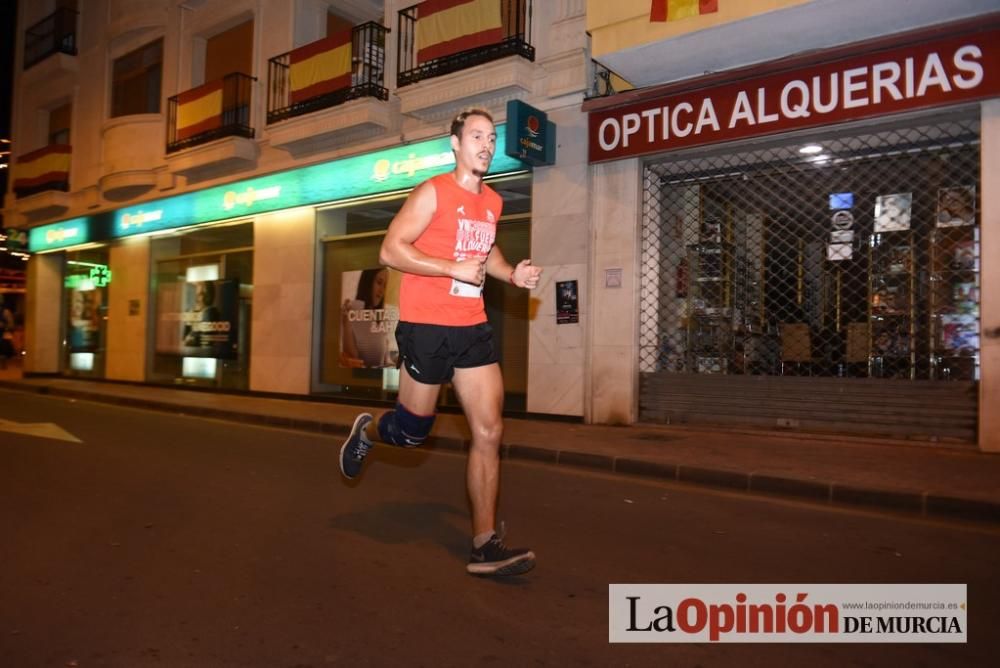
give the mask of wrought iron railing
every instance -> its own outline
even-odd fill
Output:
[[[52,14],[31,26],[25,32],[24,69],[27,69],[55,53],[63,53],[77,56],[76,29],[78,12],[65,8],[59,8]]]
[[[613,73],[607,68],[595,60],[591,60],[591,72],[589,88],[587,94],[587,98],[593,98],[609,96],[616,94],[613,78]]]
[[[352,55],[350,83],[335,90],[322,92],[304,99],[294,99],[291,77],[291,62],[294,51],[282,54],[269,60],[268,81],[267,124],[272,123],[339,105],[351,100],[366,97],[373,97],[388,101],[388,91],[384,83],[386,28],[374,21],[353,27],[351,51]]]
[[[422,61],[418,58],[417,29],[419,4],[399,11],[397,83],[400,87],[430,78],[448,74],[513,55],[518,55],[530,61],[535,60],[535,48],[531,43],[532,0],[496,0],[500,6],[502,30],[496,42]]]
[[[252,86],[256,78],[239,72],[227,74],[221,81],[210,82],[196,88],[168,98],[167,119],[167,153],[173,152],[228,136],[238,136],[253,139],[255,133],[250,121],[252,94]],[[205,129],[192,134],[185,133],[185,127],[178,127],[178,114],[182,96],[189,98],[200,91],[218,87],[221,82],[221,103],[217,116],[211,116],[208,122],[202,121]]]

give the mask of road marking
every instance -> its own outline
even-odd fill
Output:
[[[30,436],[81,443],[82,441],[70,433],[53,423],[21,423],[8,420],[0,419],[0,432],[10,432]]]

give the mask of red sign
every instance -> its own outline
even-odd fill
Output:
[[[881,51],[763,77],[646,100],[621,107],[596,111],[589,113],[589,162],[597,162],[849,121],[924,108],[983,99],[1000,95],[1000,29],[995,29]]]

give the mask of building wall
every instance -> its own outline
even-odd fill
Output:
[[[666,22],[650,22],[651,0],[587,0],[587,29],[592,36],[593,56],[599,59],[608,53],[631,48],[647,43],[665,40],[772,11],[806,3],[812,0],[741,0],[737,2],[720,0],[717,12]],[[664,3],[668,0],[655,0]]]
[[[62,329],[63,259],[62,255],[34,255],[29,261],[28,265],[25,331],[25,356],[24,371],[31,373],[55,373],[60,371],[60,362],[62,350],[61,339]]]
[[[641,165],[639,159],[629,159],[592,166],[590,206],[593,228],[590,262],[590,312],[601,316],[589,320],[588,335],[589,364],[585,373],[585,419],[590,423],[631,424],[637,420],[637,338],[639,221],[641,214]],[[615,283],[615,277],[620,277],[620,284]]]
[[[588,167],[586,159],[586,116],[573,108],[549,115],[558,127],[558,166],[535,169],[532,192],[532,262],[544,269],[540,285],[533,293],[530,325],[528,379],[528,411],[583,416],[583,377],[586,354],[584,332],[591,315],[586,302],[589,290],[588,259],[590,232],[588,201]],[[578,280],[579,322],[574,324],[556,324],[556,281]]]
[[[299,208],[256,217],[254,225],[254,282],[250,390],[296,394],[308,394],[310,390],[310,363],[312,351],[315,243],[315,212],[309,208]]]
[[[108,309],[107,342],[105,377],[112,380],[144,381],[146,369],[146,340],[149,321],[149,305],[150,245],[148,238],[127,239],[110,248],[109,266],[112,277],[108,291]]]

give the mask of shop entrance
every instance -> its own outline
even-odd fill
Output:
[[[975,440],[979,370],[979,124],[976,110],[885,125],[861,125],[681,154],[646,165],[640,325],[641,420],[670,422],[707,422]]]

